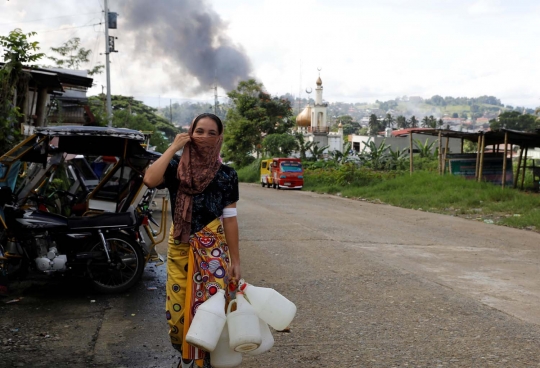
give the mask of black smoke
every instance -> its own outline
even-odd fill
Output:
[[[216,75],[217,84],[227,90],[234,89],[239,81],[249,78],[251,70],[250,61],[241,48],[230,40],[225,33],[226,24],[205,0],[122,0],[119,12],[122,23],[115,35],[121,38],[124,31],[135,44],[137,59],[143,58],[150,63],[156,61],[166,65],[166,72],[171,76],[171,86],[185,86],[186,74],[196,79],[199,85],[194,92],[208,91],[214,83]]]

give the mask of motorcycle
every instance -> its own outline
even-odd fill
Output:
[[[106,213],[90,217],[66,217],[32,208],[22,208],[17,204],[10,187],[0,187],[0,204],[5,216],[4,229],[0,243],[5,244],[4,251],[0,250],[0,256],[9,262],[5,263],[8,276],[24,276],[29,267],[48,274],[70,272],[88,277],[95,290],[105,293],[114,293],[126,291],[139,280],[144,270],[145,262],[141,247],[135,240],[135,232],[139,225],[133,208],[126,212],[118,213]]]
[[[145,265],[155,253],[154,246],[161,241],[155,238],[163,232],[164,215],[159,234],[150,227],[150,222],[157,224],[152,218],[148,204],[153,192],[145,187],[142,181],[144,169],[160,155],[144,150],[142,142],[146,139],[142,133],[127,129],[92,127],[62,127],[36,128],[36,134],[28,138],[0,158],[0,280],[3,274],[11,278],[22,278],[30,269],[54,275],[58,273],[83,276],[89,280],[95,290],[105,293],[125,292],[141,278]],[[93,175],[91,165],[85,161],[89,157],[113,157],[103,175]],[[151,244],[146,243],[141,229],[145,229]],[[68,190],[56,188],[54,184],[62,186]],[[49,202],[54,197],[58,205]]]

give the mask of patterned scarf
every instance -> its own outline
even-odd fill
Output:
[[[174,239],[178,240],[182,243],[188,243],[191,230],[192,210],[193,204],[192,199],[193,195],[202,193],[214,178],[221,165],[218,159],[222,144],[223,138],[222,133],[218,136],[204,137],[193,137],[194,125],[192,122],[189,132],[191,140],[184,147],[182,155],[180,159],[178,170],[178,178],[180,182],[175,206],[174,217]]]

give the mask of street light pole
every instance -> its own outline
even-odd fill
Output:
[[[105,46],[106,50],[105,51],[106,61],[105,65],[106,73],[107,94],[106,98],[107,104],[107,109],[106,113],[107,115],[108,127],[112,127],[112,111],[111,92],[110,69],[109,54],[110,56],[109,33],[109,17],[108,0],[104,0],[104,8],[105,16],[104,14],[105,22]]]

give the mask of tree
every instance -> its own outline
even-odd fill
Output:
[[[129,115],[135,115],[142,116],[152,125],[158,130],[164,133],[169,139],[173,139],[180,131],[165,118],[157,114],[157,109],[149,106],[131,96],[113,95],[111,97],[111,103],[113,114],[117,111],[127,111]],[[105,110],[105,95],[101,94],[100,95],[90,97],[90,102],[92,111],[99,125],[105,126],[107,124]]]
[[[36,52],[39,50],[38,41],[30,42],[29,38],[36,35],[35,31],[27,34],[23,33],[21,29],[16,29],[10,32],[8,36],[0,36],[0,45],[4,50],[3,59],[5,64],[0,70],[0,153],[2,154],[9,150],[17,141],[20,134],[20,123],[24,122],[25,117],[23,108],[26,102],[29,81],[31,77],[30,73],[23,71],[23,66],[33,66],[24,64],[35,62],[42,58],[45,54]]]
[[[415,116],[414,115],[410,118],[409,123],[410,127],[413,128],[417,128],[419,124],[419,123]]]
[[[371,114],[369,120],[368,126],[369,126],[370,135],[376,135],[381,129],[381,125],[376,115],[375,114]]]
[[[264,90],[264,86],[252,79],[239,83],[236,89],[227,93],[232,105],[227,114],[226,123],[227,127],[225,131],[223,152],[225,159],[233,161],[240,167],[252,159],[246,158],[252,153],[259,155],[262,148],[263,137],[270,134],[280,134],[288,132],[295,124],[292,118],[292,109],[289,100],[273,97]]]
[[[343,124],[342,129],[343,127],[343,134],[346,136],[353,134],[355,134],[358,130],[358,125],[356,122],[354,125],[350,123],[346,124]]]
[[[427,137],[425,143],[421,143],[423,142],[418,139],[414,139],[414,146],[418,149],[420,158],[428,157],[432,156],[431,151],[435,143],[435,141],[429,142],[428,138]]]
[[[300,155],[301,160],[306,160],[306,152],[310,149],[313,144],[313,142],[308,141],[306,142],[302,133],[295,133],[295,137],[297,141],[297,144]]]
[[[324,151],[328,149],[330,147],[327,145],[320,148],[319,149],[318,143],[314,143],[309,149],[313,160],[316,161],[321,158],[323,157]]]
[[[452,114],[452,118],[458,118],[459,117],[458,113],[455,112]]]
[[[393,128],[393,127],[395,120],[391,114],[389,113],[388,113],[383,121],[385,126],[386,127]]]
[[[294,151],[298,148],[297,142],[294,136],[285,132],[280,134],[270,134],[265,137],[262,143],[262,146],[269,155],[273,157],[288,157]]]
[[[57,68],[80,69],[81,64],[88,63],[92,50],[84,48],[80,46],[80,38],[75,37],[65,42],[62,46],[56,47],[51,47],[51,50],[59,55],[59,57],[51,56],[46,57],[54,62],[55,62]],[[99,74],[103,72],[104,65],[99,64],[88,70],[88,75],[93,76],[91,75]]]
[[[522,114],[517,111],[506,111],[499,115],[498,119],[490,120],[490,128],[493,130],[503,129],[501,128],[523,131],[532,132],[540,127],[540,123],[539,123],[534,115]]]
[[[336,120],[342,123],[343,125],[352,123],[354,120],[352,116],[348,115],[337,116]]]
[[[398,128],[403,129],[404,129],[409,127],[409,125],[406,118],[402,115],[399,115],[396,119],[396,123]]]

